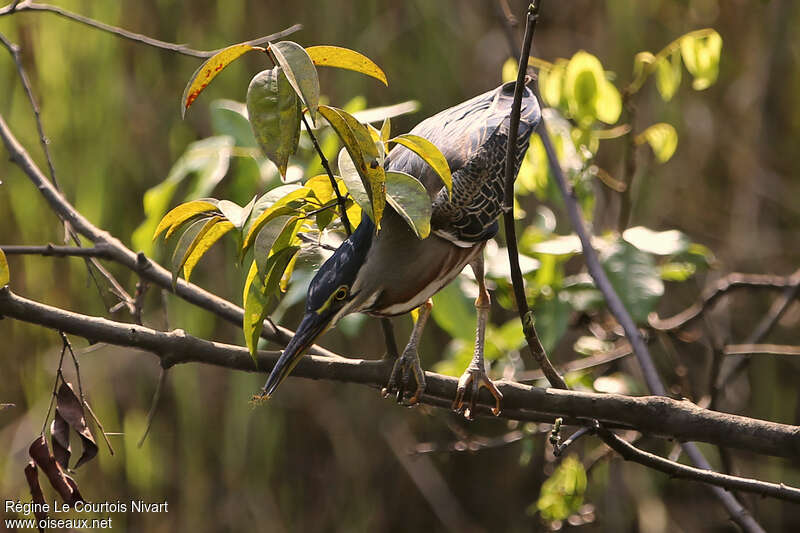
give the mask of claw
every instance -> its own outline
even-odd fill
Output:
[[[416,352],[407,351],[395,361],[387,386],[382,389],[382,394],[384,398],[388,397],[390,394],[395,393],[395,401],[399,404],[410,406],[418,404],[424,391],[426,385],[424,375]],[[416,383],[416,387],[413,394],[410,398],[406,398],[406,393],[409,392],[410,379],[412,375]]]
[[[471,369],[467,369],[460,378],[455,398],[452,405],[452,409],[460,414],[464,414],[465,418],[472,420],[475,412],[475,406],[479,393],[481,387],[485,387],[495,399],[495,405],[492,409],[493,416],[498,416],[501,412],[501,407],[503,395],[489,378],[483,370]],[[469,401],[465,401],[465,395],[468,386],[470,389]]]

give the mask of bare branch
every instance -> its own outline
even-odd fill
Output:
[[[220,50],[205,51],[193,49],[185,45],[166,42],[95,20],[53,5],[36,3],[29,1],[21,2],[15,2],[4,8],[0,9],[0,17],[18,12],[49,12],[72,21],[80,23],[99,30],[104,31],[125,39],[160,49],[196,58],[209,58]],[[302,25],[296,24],[283,30],[264,37],[248,41],[248,43],[254,46],[285,37],[302,29]]]
[[[57,214],[67,220],[77,232],[85,236],[97,246],[107,246],[113,260],[135,272],[141,277],[165,289],[172,291],[172,280],[171,273],[141,253],[135,253],[129,249],[120,241],[107,232],[98,228],[76,210],[46,178],[27,152],[10,130],[2,115],[0,115],[0,136],[13,162],[17,164],[29,178]],[[237,325],[242,324],[243,310],[230,302],[180,278],[174,289],[175,294],[187,301],[209,311],[223,319]],[[262,337],[272,341],[284,345],[292,338],[293,332],[265,321]],[[315,345],[311,351],[319,355],[336,356],[333,353]]]
[[[732,344],[724,347],[724,355],[751,355],[760,354],[786,356],[800,356],[800,346],[767,344]]]
[[[689,479],[703,482],[730,490],[738,490],[800,503],[800,489],[788,486],[782,483],[778,484],[723,474],[678,463],[639,449],[630,443],[605,428],[596,428],[597,432],[605,443],[626,459],[666,473],[674,477]]]
[[[524,89],[529,55],[538,14],[538,6],[531,5],[528,10],[525,33],[518,67],[518,71],[510,117],[505,168],[503,216],[513,291],[528,350],[531,356],[542,370],[552,387],[566,389],[567,385],[552,365],[541,343],[534,324],[534,317],[528,306],[519,259],[513,207],[515,172],[517,156],[517,137],[520,119],[522,96]]]
[[[7,255],[36,255],[60,257],[90,257],[106,259],[112,259],[111,248],[103,244],[93,247],[62,246],[50,244],[39,246],[17,245],[0,245],[0,249]]]
[[[731,291],[742,288],[780,290],[800,287],[800,269],[789,276],[780,276],[753,274],[732,273],[720,279],[711,287],[705,290],[700,302],[696,303],[672,317],[661,319],[654,312],[648,319],[650,326],[657,330],[672,331],[682,328],[698,318],[704,312],[718,301],[724,295]]]
[[[800,458],[800,427],[785,425],[703,409],[690,402],[655,396],[641,397],[538,388],[502,380],[497,384],[504,397],[504,409],[500,417],[529,421],[551,421],[556,416],[563,416],[571,424],[583,424],[589,419],[596,419],[615,427],[635,428],[641,432],[678,439],[707,442],[769,455],[793,458]],[[183,363],[198,362],[239,370],[256,371],[247,348],[209,341],[188,335],[180,330],[164,332],[141,326],[73,313],[23,298],[5,288],[0,290],[0,315],[78,335],[93,341],[137,348],[157,354],[164,368]],[[391,370],[392,362],[309,356],[301,359],[293,374],[301,377],[358,383],[378,389],[384,385]],[[450,408],[457,387],[457,380],[452,377],[426,372],[428,385],[422,403]],[[278,351],[259,351],[259,370],[268,373],[280,355]],[[491,416],[492,397],[482,389],[478,412],[483,416]]]

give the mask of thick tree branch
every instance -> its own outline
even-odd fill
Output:
[[[541,421],[552,421],[554,416],[562,416],[576,424],[593,418],[617,427],[635,428],[645,433],[683,440],[702,441],[774,456],[800,458],[800,427],[785,425],[703,409],[690,402],[655,396],[639,397],[538,388],[501,380],[497,385],[504,396],[504,409],[500,416],[510,419]],[[179,330],[164,332],[141,326],[73,313],[23,298],[5,288],[0,290],[0,315],[40,325],[99,342],[142,349],[157,354],[166,368],[180,363],[199,362],[239,370],[256,371],[246,348],[196,338]],[[301,360],[292,374],[301,377],[358,383],[377,388],[384,386],[392,367],[391,361],[308,356]],[[422,402],[450,408],[457,386],[456,378],[426,372],[427,386]],[[278,351],[259,351],[259,370],[268,373],[280,355]],[[483,389],[478,414],[489,416],[493,398]]]
[[[205,51],[193,49],[187,46],[163,41],[107,24],[53,5],[36,3],[29,1],[21,2],[13,2],[0,10],[0,17],[18,12],[49,12],[72,21],[80,23],[99,30],[104,31],[125,39],[160,49],[196,58],[209,58],[220,50]],[[302,29],[302,25],[296,24],[279,32],[247,42],[254,46],[285,37]]]
[[[97,246],[106,246],[112,259],[135,272],[142,278],[170,291],[173,290],[171,273],[141,253],[135,253],[126,247],[121,241],[94,225],[74,208],[43,174],[27,152],[10,130],[2,115],[0,115],[0,136],[13,162],[17,164],[33,183],[51,207],[59,216],[68,221],[76,231],[90,240]],[[236,325],[241,325],[243,317],[243,310],[234,304],[182,279],[178,279],[174,292],[180,297]],[[274,325],[268,320],[264,322],[263,337],[274,342],[284,345],[293,337],[293,331]],[[310,352],[321,355],[337,356],[331,352],[315,345]]]

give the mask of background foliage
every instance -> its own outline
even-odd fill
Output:
[[[172,369],[150,437],[141,449],[135,446],[143,430],[159,367],[151,356],[106,345],[87,348],[81,354],[83,384],[107,430],[125,434],[113,437],[117,456],[100,455],[78,472],[87,499],[131,498],[171,502],[168,516],[132,515],[127,526],[149,530],[406,530],[456,528],[459,509],[469,526],[486,530],[527,530],[545,525],[534,515],[542,484],[556,466],[538,427],[510,428],[504,422],[481,420],[469,424],[444,411],[404,410],[378,398],[377,392],[342,384],[290,381],[267,406],[252,411],[246,403],[264,377],[192,365]],[[682,82],[666,104],[668,77],[644,85],[636,98],[636,131],[667,122],[677,129],[678,149],[666,164],[654,164],[650,153],[640,149],[631,224],[658,230],[677,229],[714,253],[713,269],[680,284],[666,280],[665,297],[652,301],[662,317],[681,310],[698,298],[699,289],[726,271],[788,274],[798,266],[797,229],[800,222],[796,146],[800,118],[795,45],[787,38],[800,10],[792,1],[662,0],[546,3],[535,37],[534,55],[551,62],[585,49],[617,75],[611,82],[622,88],[633,78],[633,57],[644,49],[654,53],[690,30],[713,26],[723,37],[722,60],[717,84],[697,93],[685,69]],[[131,244],[145,217],[142,206],[144,192],[165,180],[192,142],[229,133],[215,98],[243,101],[251,75],[267,66],[263,58],[246,56],[229,66],[181,121],[177,98],[199,61],[113,38],[47,14],[20,14],[0,21],[0,31],[21,46],[40,104],[60,183],[77,208],[95,223]],[[420,112],[393,120],[393,134],[407,131],[423,117],[496,86],[509,51],[493,2],[351,2],[347,10],[330,2],[64,2],[62,6],[104,21],[173,42],[209,49],[270,33],[299,22],[306,27],[289,38],[305,45],[335,44],[361,51],[379,63],[389,78],[388,89],[363,75],[319,69],[324,93],[332,104],[354,110],[410,100],[420,101]],[[732,528],[706,491],[616,459],[600,461],[589,472],[580,521],[593,522],[584,529],[667,531]],[[2,346],[0,402],[16,403],[0,413],[0,441],[10,452],[0,456],[0,494],[4,497],[25,496],[21,467],[26,447],[41,425],[61,344],[58,334],[10,320],[0,322],[0,339],[11,339]],[[541,189],[518,199],[533,223],[522,248],[541,262],[538,270],[530,269],[539,327],[556,363],[575,359],[574,342],[586,332],[574,311],[581,295],[580,261],[569,254],[537,254],[541,230],[570,233],[558,201]],[[13,290],[33,299],[102,316],[112,302],[90,286],[81,260],[9,256]],[[791,358],[761,358],[729,390],[720,408],[780,422],[798,424],[797,364]],[[0,244],[61,242],[60,224],[21,172],[4,160],[0,162]],[[420,350],[424,367],[460,374],[459,353],[469,353],[475,312],[455,284],[440,295]],[[671,393],[698,401],[706,394],[710,353],[703,342],[652,344]],[[145,308],[145,324],[176,327],[207,338],[242,343],[242,332],[169,295],[151,289]],[[193,272],[193,282],[240,303],[246,268],[235,267],[233,239],[223,239]],[[215,196],[244,204],[274,176],[247,157],[232,157],[227,179],[206,175]],[[0,61],[0,109],[19,137],[29,147],[37,146],[37,133],[11,61]],[[340,353],[380,357],[383,348],[377,321],[354,316],[327,335],[323,343]],[[767,295],[741,295],[720,306],[714,317],[728,341],[742,340],[769,306]],[[448,444],[465,433],[493,436],[524,428],[525,438],[506,446],[474,453],[444,452],[417,459],[403,454],[418,441]],[[500,289],[492,317],[494,346],[487,347],[487,357],[510,353],[495,368],[502,373],[521,364],[513,355],[520,342]],[[624,360],[598,371],[567,376],[576,384],[631,393],[641,392],[635,363]],[[620,197],[589,175],[580,181],[598,233],[616,228]],[[800,474],[788,461],[736,453],[735,467],[742,474],[798,485]],[[747,500],[767,530],[798,527],[797,509],[773,500]],[[310,257],[273,317],[291,328],[298,321],[304,276],[320,257]],[[623,141],[604,140],[596,164],[614,177],[622,175]],[[769,340],[795,344],[799,310],[796,303]],[[445,484],[438,496],[422,495],[408,471]],[[620,241],[604,251],[629,266],[637,249]],[[547,486],[580,481],[573,459]],[[585,464],[602,448],[586,438],[575,449]],[[177,195],[171,206],[204,181],[175,179]],[[399,339],[406,339],[411,320],[395,319]],[[669,453],[669,442],[644,441],[659,453]],[[169,249],[157,244],[152,250],[167,265]],[[528,175],[530,192],[544,182]],[[523,2],[511,2],[514,13],[523,14]],[[704,332],[690,329],[683,342]],[[111,268],[128,282],[128,272]]]

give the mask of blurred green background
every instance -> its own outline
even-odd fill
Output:
[[[699,484],[677,481],[616,458],[599,460],[589,471],[585,504],[570,522],[548,523],[528,510],[556,464],[546,444],[546,428],[484,419],[469,423],[444,410],[399,408],[373,390],[355,385],[291,379],[268,405],[253,409],[247,401],[265,377],[198,365],[171,368],[151,432],[143,448],[137,448],[160,368],[150,354],[73,340],[80,353],[83,388],[115,445],[114,457],[102,445],[98,458],[75,475],[86,499],[169,501],[168,514],[114,515],[114,526],[123,531],[371,531],[446,530],[525,531],[558,527],[602,531],[731,531],[735,529],[707,490]],[[666,165],[641,164],[631,224],[659,230],[675,228],[714,251],[717,268],[681,284],[669,284],[657,310],[664,317],[694,302],[704,284],[729,271],[790,274],[800,262],[800,187],[797,143],[800,136],[798,42],[791,29],[800,24],[800,4],[789,0],[753,1],[683,0],[545,2],[532,54],[551,61],[585,49],[598,57],[623,87],[630,79],[633,55],[642,50],[655,52],[687,31],[713,26],[724,38],[719,81],[707,91],[694,92],[686,81],[669,104],[661,101],[651,81],[636,99],[638,129],[659,121],[675,125],[680,139],[676,155]],[[59,181],[66,195],[89,220],[130,244],[133,231],[144,219],[141,199],[146,190],[161,182],[189,143],[214,134],[208,104],[221,97],[242,101],[251,76],[266,66],[262,57],[244,56],[213,82],[182,122],[178,98],[200,61],[124,40],[45,13],[22,13],[0,19],[0,32],[22,47],[22,57],[39,101]],[[67,9],[150,36],[203,49],[213,49],[303,23],[304,29],[288,38],[304,45],[331,44],[359,50],[387,72],[389,88],[357,73],[320,69],[322,92],[337,106],[363,95],[369,107],[419,100],[419,112],[393,120],[393,132],[406,132],[424,117],[497,86],[509,49],[495,2],[486,0],[298,2],[233,1],[58,2]],[[0,498],[27,498],[23,472],[27,447],[38,433],[47,407],[61,344],[58,333],[7,319],[0,321],[0,402],[17,405],[0,413]],[[23,296],[82,313],[107,316],[113,298],[98,295],[81,260],[10,256],[12,289]],[[797,361],[763,356],[731,387],[720,408],[784,423],[798,424]],[[63,229],[28,179],[0,153],[0,244],[61,243]],[[153,288],[146,299],[144,323],[157,328],[180,328],[209,339],[242,344],[242,331]],[[675,342],[676,353],[663,343],[651,345],[671,392],[698,401],[707,393],[709,351],[703,342]],[[0,53],[0,112],[42,168],[46,168],[31,111],[9,55]],[[196,269],[193,282],[240,304],[243,270],[234,264],[235,248],[231,240],[215,247]],[[355,319],[323,338],[322,344],[347,356],[377,358],[384,352],[377,321]],[[770,306],[769,294],[743,294],[727,302],[713,315],[732,341],[741,341]],[[496,436],[523,429],[526,437],[512,444],[473,453],[446,451],[420,456],[406,455],[420,441],[445,446],[465,435]],[[743,475],[800,485],[800,469],[788,461],[736,452],[735,471]],[[800,529],[799,508],[773,500],[747,497],[744,501],[769,531]],[[444,318],[427,330],[420,350],[426,369],[454,351]],[[615,194],[594,182],[596,232],[614,229],[619,205]],[[623,361],[574,378],[590,387],[599,375],[624,376],[629,392],[644,393],[633,361]],[[216,197],[247,201],[265,183],[252,176],[225,180],[213,191]],[[571,346],[586,326],[573,313],[568,332],[553,339],[553,359],[560,363],[577,357]],[[793,305],[769,340],[796,344],[800,307]],[[605,141],[596,163],[615,176],[621,173],[622,142]],[[586,437],[573,450],[587,464],[603,450],[595,440]],[[111,263],[107,266],[131,292],[137,279]],[[647,437],[640,444],[666,456],[673,445]],[[556,213],[558,232],[569,233],[569,225],[558,204],[545,202]],[[492,322],[502,326],[515,314],[495,304]],[[410,318],[394,319],[400,343],[408,337]],[[301,305],[292,306],[280,322],[295,327]],[[521,199],[521,207],[533,216],[539,203],[532,194]],[[249,162],[234,159],[230,175],[244,176]],[[510,1],[512,11],[523,20],[526,2]],[[564,265],[567,275],[580,270],[580,260]],[[714,465],[720,465],[715,449],[703,446]],[[155,255],[164,261],[167,247],[158,244]],[[468,319],[462,327],[468,336],[474,327]],[[470,303],[455,290],[449,297]],[[504,367],[521,364],[512,356]]]

